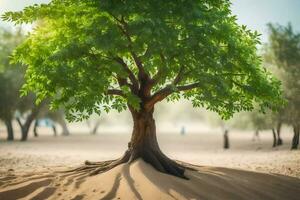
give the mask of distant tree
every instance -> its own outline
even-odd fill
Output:
[[[87,123],[86,121],[88,128],[89,126],[90,132],[92,135],[96,135],[97,133],[97,131],[101,123],[100,120],[87,120]]]
[[[61,126],[62,130],[62,134],[63,136],[67,136],[70,134],[65,118],[64,110],[61,110],[63,109],[53,111],[49,109],[49,105],[47,105],[43,107],[36,118],[36,122],[34,126],[34,133],[37,138],[38,134],[37,129],[38,123],[36,123],[40,120],[46,119],[50,119],[55,124],[52,124],[54,133],[55,136],[57,134],[56,129],[56,124],[58,124]]]
[[[270,111],[264,114],[258,112],[258,110],[254,110],[253,112],[249,112],[248,114],[249,120],[251,123],[251,128],[252,126],[255,130],[255,135],[258,135],[260,131],[265,130],[271,130],[272,132],[273,138],[273,142],[272,147],[276,147],[280,142],[279,143],[280,139],[282,144],[282,141],[280,135],[280,130],[277,129],[279,123],[277,117],[278,117],[277,113],[270,112]]]
[[[220,127],[223,134],[223,148],[225,149],[229,149],[230,147],[230,143],[229,132],[232,127],[235,127],[235,121],[233,120],[226,121],[221,118],[219,118],[221,117],[215,114],[217,113],[207,112],[204,114],[206,115],[206,119],[208,122],[210,124],[215,127]],[[244,128],[243,126],[242,128]]]
[[[124,156],[117,160],[103,163],[90,168],[92,174],[100,173],[120,164],[141,158],[162,172],[184,178],[184,167],[170,159],[161,152],[157,141],[155,123],[153,116],[155,104],[166,99],[173,101],[185,98],[191,101],[195,107],[203,106],[220,114],[226,120],[238,111],[253,109],[253,103],[257,102],[262,109],[278,107],[282,102],[279,82],[271,74],[261,67],[261,60],[257,53],[256,47],[259,42],[259,34],[237,24],[236,17],[231,14],[230,2],[225,0],[173,1],[125,1],[99,1],[93,0],[75,1],[69,0],[63,1],[53,0],[51,3],[31,6],[20,12],[8,12],[3,16],[4,20],[20,23],[29,23],[39,20],[44,22],[43,26],[37,26],[25,42],[16,49],[12,61],[27,64],[26,83],[23,88],[24,94],[32,90],[36,93],[39,101],[47,97],[52,97],[52,107],[57,108],[62,104],[67,110],[67,117],[71,120],[85,120],[94,112],[100,114],[101,110],[109,111],[114,108],[119,111],[129,108],[134,122],[132,137]]]
[[[15,47],[22,41],[24,37],[20,30],[13,32],[7,30],[3,28],[0,28],[0,120],[4,121],[6,126],[8,135],[7,140],[14,140],[14,135],[13,130],[12,121],[14,117],[14,114],[17,108],[19,93],[19,89],[21,86],[20,78],[20,74],[19,65],[11,65],[9,62],[9,57]]]
[[[225,149],[229,149],[230,148],[229,137],[229,130],[227,129],[224,130],[224,136],[223,134],[224,140],[223,148]]]
[[[11,80],[6,73],[0,73],[0,119],[5,123],[7,131],[8,137],[7,135],[7,140],[10,140],[8,141],[14,140],[14,135],[12,123],[13,118],[16,107],[18,94],[13,86],[14,83]]]
[[[16,117],[16,119],[20,127],[21,131],[21,141],[26,141],[28,138],[28,134],[31,126],[34,121],[38,116],[41,109],[47,105],[47,100],[44,100],[38,105],[35,104],[36,97],[32,94],[27,95],[29,96],[22,97],[19,99],[18,106],[18,114]]]
[[[26,67],[19,64],[12,64],[9,62],[9,58],[12,53],[14,49],[18,45],[26,38],[20,29],[14,32],[1,28],[0,31],[0,80],[0,119],[3,120],[6,126],[8,134],[8,140],[13,140],[14,136],[12,124],[12,120],[16,117],[21,129],[21,140],[23,141],[27,140],[29,130],[32,123],[36,118],[39,114],[40,110],[45,106],[44,110],[46,110],[46,104],[49,102],[44,100],[44,101],[38,105],[34,104],[36,99],[35,95],[31,93],[27,96],[20,97],[20,92],[21,88],[24,83],[24,76]],[[64,115],[61,111],[51,112],[47,108],[47,112],[54,119],[62,125],[64,134],[69,134],[64,119]],[[18,111],[19,115],[15,115],[16,111]]]
[[[284,118],[287,123],[293,126],[294,134],[292,145],[292,149],[297,149],[299,142],[300,120],[300,83],[299,79],[300,75],[300,33],[295,33],[291,25],[284,26],[269,24],[270,38],[269,36],[268,54],[269,62],[281,70],[278,74],[278,77],[282,80],[284,89],[284,95],[287,100],[287,107],[282,111],[280,116]]]

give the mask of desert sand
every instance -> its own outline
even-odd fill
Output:
[[[123,164],[103,174],[92,176],[88,176],[84,173],[50,173],[19,177],[13,176],[9,176],[1,179],[0,199],[12,200],[17,199],[70,199],[74,200],[89,199],[163,199],[167,200],[176,199],[255,199],[299,199],[300,179],[278,175],[274,175],[237,170],[224,168],[206,167],[195,167],[196,171],[186,170],[186,176],[191,180],[186,180],[160,173],[140,159],[131,164]]]
[[[93,176],[89,176],[85,173],[62,172],[63,170],[70,169],[80,166],[85,160],[100,161],[116,158],[122,154],[126,148],[127,142],[130,138],[130,134],[100,134],[95,136],[78,134],[68,137],[53,137],[49,135],[42,135],[38,138],[32,138],[26,143],[17,142],[9,143],[0,140],[0,200],[21,199],[52,199],[65,200],[74,199],[78,200],[85,199],[150,199],[222,199],[299,199],[300,193],[300,151],[289,151],[291,134],[283,134],[284,145],[276,148],[271,148],[271,134],[267,132],[261,134],[261,141],[251,142],[252,133],[231,133],[231,150],[222,150],[222,135],[218,133],[200,134],[189,134],[185,136],[165,134],[158,135],[159,142],[163,151],[171,158],[194,164],[189,166],[197,170],[186,170],[186,175],[191,180],[186,180],[160,173],[142,160],[137,160],[131,164],[123,164],[105,173]]]

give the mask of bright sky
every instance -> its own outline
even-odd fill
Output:
[[[232,0],[233,4],[232,10],[235,15],[237,15],[239,23],[247,25],[250,29],[256,30],[263,34],[262,38],[263,42],[267,42],[267,35],[266,24],[270,22],[277,23],[285,25],[290,21],[297,31],[300,31],[300,0]],[[26,6],[36,3],[46,3],[51,1],[49,0],[0,0],[0,15],[7,11],[13,11],[20,10]],[[0,21],[0,25],[6,25],[11,26],[11,24],[5,23]]]

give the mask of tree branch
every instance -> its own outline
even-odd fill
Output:
[[[115,89],[109,89],[108,91],[107,89],[107,94],[110,95],[115,95],[125,97],[125,96],[121,90]]]
[[[138,90],[139,86],[139,85],[138,81],[133,73],[129,68],[127,64],[126,64],[122,58],[118,57],[114,58],[115,61],[122,65],[123,69],[128,73],[129,77],[130,80],[133,85],[135,90]]]
[[[120,19],[119,19],[115,16],[110,13],[109,13],[118,23],[117,25],[118,27],[127,39],[129,43],[130,53],[139,71],[139,79],[142,80],[144,79],[145,80],[149,79],[149,77],[147,73],[145,71],[142,62],[138,56],[135,53],[132,46],[133,42],[132,43],[131,37],[128,30],[128,25],[125,21],[123,17]]]
[[[163,71],[166,65],[165,58],[163,54],[161,53],[160,52],[160,57],[162,61],[163,65],[163,67],[161,67],[158,71],[153,77],[150,82],[151,88],[159,82],[163,74]]]
[[[189,85],[177,86],[178,87],[170,85],[169,85],[153,94],[149,100],[147,102],[145,106],[148,109],[152,108],[156,103],[163,100],[171,94],[175,92],[187,91],[190,90],[200,87],[203,84],[200,82],[195,82],[197,83],[187,84]]]
[[[200,82],[195,82],[197,83],[193,83],[188,85],[179,86],[177,87],[177,91],[185,91],[194,89],[199,87],[203,84]]]
[[[180,83],[181,79],[182,80],[184,72],[184,66],[183,64],[180,68],[178,73],[173,82],[174,85],[178,85],[176,84]]]

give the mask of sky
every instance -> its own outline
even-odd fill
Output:
[[[259,31],[262,35],[262,41],[265,42],[267,41],[268,35],[266,24],[270,22],[285,25],[289,22],[291,22],[295,29],[300,33],[300,0],[232,0],[232,10],[234,15],[237,15],[238,23],[242,24],[247,25],[250,29]],[[26,6],[31,5],[37,3],[47,3],[51,0],[0,0],[0,15],[7,11],[15,11],[20,10]],[[13,25],[0,21],[0,25],[11,26]]]

